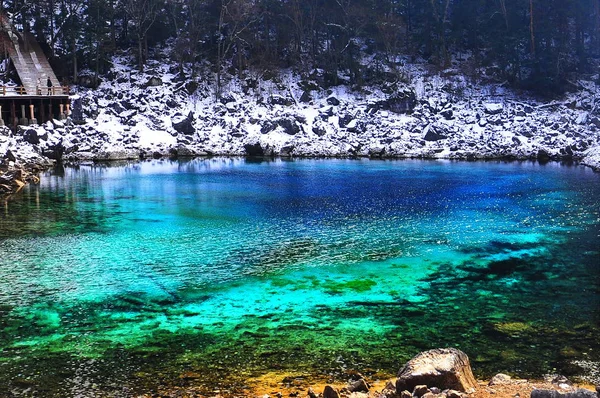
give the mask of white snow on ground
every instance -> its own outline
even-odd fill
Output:
[[[66,160],[134,158],[152,156],[232,155],[370,157],[419,157],[461,159],[508,158],[549,158],[582,160],[583,164],[600,169],[600,87],[592,81],[580,81],[578,91],[552,101],[542,102],[511,91],[502,85],[472,81],[452,70],[433,73],[420,64],[406,64],[403,72],[408,82],[379,87],[352,88],[343,86],[319,89],[318,71],[312,71],[316,77],[299,76],[290,70],[268,80],[257,78],[253,84],[233,78],[224,84],[222,99],[216,102],[211,73],[201,71],[195,84],[177,74],[178,66],[150,61],[144,73],[138,73],[130,56],[114,57],[112,71],[96,90],[80,88],[73,98],[74,111],[81,113],[84,123],[57,122],[47,124],[34,135],[41,137],[38,143],[28,128],[21,128],[10,144],[0,142],[2,153],[11,148],[18,154],[22,143],[29,141],[38,153],[50,154],[60,151]],[[314,90],[304,91],[308,85]]]

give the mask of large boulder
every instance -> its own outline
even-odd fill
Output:
[[[173,127],[177,132],[185,134],[191,135],[195,133],[195,129],[193,125],[193,114],[191,111],[188,116],[184,116],[178,113],[172,119],[172,123]]]
[[[491,115],[496,115],[502,113],[504,109],[504,107],[502,103],[487,103],[485,104],[484,105],[484,112]]]
[[[300,132],[301,130],[301,126],[294,119],[290,118],[283,117],[278,120],[277,119],[277,123],[283,130],[283,132],[289,135],[294,135]]]
[[[163,82],[161,78],[157,76],[153,76],[149,78],[145,85],[147,87],[159,87],[163,85]]]
[[[244,147],[247,156],[253,157],[256,156],[260,157],[265,155],[265,151],[264,149],[259,142],[257,142],[253,144],[245,144]]]
[[[423,140],[432,142],[446,139],[447,137],[444,133],[441,128],[438,127],[440,126],[433,126],[430,124],[423,130],[424,136]]]
[[[38,145],[40,142],[40,137],[38,136],[38,132],[34,129],[29,129],[23,132],[23,140],[33,145]]]
[[[397,393],[407,390],[412,391],[416,385],[426,385],[429,387],[436,387],[442,390],[448,389],[452,389],[464,392],[472,392],[476,389],[477,383],[473,375],[468,357],[464,352],[454,348],[446,348],[442,349],[435,349],[420,353],[404,365],[399,371],[396,386]]]

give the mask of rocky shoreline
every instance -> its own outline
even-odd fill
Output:
[[[329,381],[315,382],[308,382],[302,378],[278,375],[252,383],[244,392],[218,391],[214,394],[206,394],[203,387],[166,387],[154,393],[142,395],[142,397],[246,397],[269,398],[295,397],[308,398],[529,398],[597,398],[600,394],[600,387],[589,384],[574,384],[566,377],[554,374],[546,376],[543,380],[527,380],[515,378],[501,373],[486,381],[476,380],[471,369],[470,361],[464,352],[453,348],[431,350],[420,353],[405,364],[399,371],[395,379],[384,380],[369,378],[356,371],[348,372],[348,380],[342,384]]]
[[[407,66],[405,82],[385,83],[379,86],[354,88],[343,86],[324,88],[319,70],[300,75],[283,71],[280,76],[240,79],[232,77],[219,101],[214,100],[210,78],[191,80],[175,66],[151,61],[145,73],[138,73],[126,57],[114,58],[112,71],[96,89],[77,88],[72,100],[73,112],[66,120],[54,120],[41,125],[19,126],[16,133],[5,127],[0,129],[0,152],[4,186],[13,186],[12,191],[21,185],[11,175],[17,168],[32,174],[59,161],[98,161],[166,157],[231,156],[371,158],[415,158],[467,160],[498,159],[575,161],[600,171],[600,91],[595,78],[574,82],[575,91],[553,100],[540,100],[506,88],[504,84],[471,80],[452,69],[433,73],[423,65]]]

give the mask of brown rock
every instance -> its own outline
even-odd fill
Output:
[[[430,391],[427,386],[428,385],[418,385],[414,387],[412,395],[415,397],[421,397],[427,393],[431,392]]]
[[[393,381],[389,380],[386,384],[384,388],[381,393],[381,396],[387,398],[399,398],[399,396],[396,391],[395,384]],[[410,393],[407,392],[409,395],[410,397]]]
[[[404,367],[399,371],[396,386],[397,391],[412,390],[415,386],[420,385],[434,386],[443,389],[452,389],[467,392],[471,392],[475,391],[477,384],[472,372],[469,360],[466,354],[458,349],[450,348],[444,349],[436,349],[420,353],[404,365]]]
[[[412,398],[412,395],[409,391],[405,390],[400,393],[400,398]]]
[[[446,392],[446,397],[449,398],[463,398],[464,396],[464,394],[458,391],[454,390],[449,390],[447,391]]]
[[[369,384],[363,379],[361,378],[348,386],[348,390],[351,392],[368,392],[370,388]]]
[[[323,398],[340,398],[339,392],[331,386],[327,385],[328,386],[325,386],[323,393]]]
[[[308,397],[311,398],[318,398],[318,396],[312,388],[313,387],[309,387],[309,388],[307,392]]]

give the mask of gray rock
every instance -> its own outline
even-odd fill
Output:
[[[312,127],[312,129],[313,133],[320,137],[324,136],[327,132],[325,128],[322,124],[318,123],[314,123]]]
[[[453,119],[453,110],[451,109],[445,109],[440,113],[446,120],[450,120]]]
[[[145,85],[147,87],[158,87],[163,85],[163,83],[162,79],[156,76],[154,76],[150,78],[149,79]]]
[[[309,91],[304,91],[299,100],[300,102],[304,103],[308,103],[313,100],[312,99],[312,98]]]
[[[437,141],[442,140],[448,138],[445,136],[438,132],[436,127],[435,127],[430,124],[425,128],[424,133],[424,140],[432,142],[433,141]]]
[[[484,104],[484,109],[485,113],[492,115],[496,115],[502,113],[504,109],[503,104],[499,103],[488,103]]]
[[[293,103],[292,99],[278,95],[272,95],[269,100],[270,104],[275,105],[289,106],[293,104]]]
[[[23,136],[24,141],[25,141],[33,145],[37,145],[40,143],[40,139],[36,130],[34,129],[29,129],[24,131]]]
[[[280,118],[277,122],[278,125],[281,126],[285,133],[289,135],[295,135],[301,131],[301,127],[300,126],[294,119],[288,118]]]
[[[555,390],[536,389],[531,392],[531,398],[598,398],[598,394],[590,390],[582,389],[577,389],[576,391],[563,393]]]
[[[327,98],[327,102],[329,105],[336,106],[340,105],[340,101],[334,96],[331,96]]]
[[[387,100],[387,108],[392,112],[401,114],[408,113],[413,111],[417,104],[416,96],[415,92],[410,89],[406,88],[404,90],[400,90],[390,96]]]
[[[279,152],[279,156],[284,157],[291,157],[293,153],[294,149],[294,145],[286,145],[282,147]]]
[[[340,128],[344,128],[355,118],[351,115],[349,114],[343,114],[345,115],[341,115],[339,118],[338,124]]]
[[[500,373],[498,374],[497,374],[493,377],[492,378],[488,384],[489,386],[510,384],[513,382],[511,377],[510,376],[505,374]]]
[[[261,144],[257,142],[258,143],[252,144],[245,144],[244,147],[247,156],[264,156],[265,154],[264,148],[262,148]]]
[[[194,113],[190,112],[187,117],[180,114],[176,114],[171,120],[173,127],[177,132],[190,135],[195,133],[195,129],[193,125],[193,114]]]

